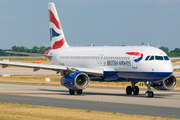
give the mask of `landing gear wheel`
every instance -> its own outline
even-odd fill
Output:
[[[149,96],[150,98],[154,97],[154,93],[151,91],[146,91],[145,95],[148,99]]]
[[[74,95],[75,93],[75,91],[71,89],[69,89],[69,91],[70,95]]]
[[[145,96],[147,99],[149,96],[149,91],[146,91]]]
[[[78,94],[82,94],[82,90],[78,90],[77,93]]]
[[[129,95],[131,95],[133,90],[132,91],[132,87],[131,86],[127,86],[126,90],[126,94]]]
[[[151,88],[152,82],[150,81],[146,81],[146,82],[148,89],[145,94],[146,98],[150,97],[150,98],[154,97],[154,94],[152,90],[151,92]]]
[[[133,89],[133,91],[134,95],[138,95],[139,93],[139,87],[137,86],[136,85]]]
[[[152,97],[150,98],[154,97],[154,94],[151,90],[149,93],[149,97]]]

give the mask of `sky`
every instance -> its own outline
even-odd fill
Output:
[[[0,0],[0,49],[11,49],[12,45],[20,46],[24,46],[30,49],[35,45],[39,47],[45,45],[50,46],[49,22],[48,9],[48,2],[54,2],[57,10],[67,43],[71,46],[85,46],[93,44],[96,46],[130,45],[128,46],[141,45],[142,41],[144,44],[156,47],[161,46],[169,47],[170,51],[176,48],[180,48],[180,0],[50,0]]]

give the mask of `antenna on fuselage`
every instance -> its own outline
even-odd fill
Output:
[[[159,43],[157,47],[158,49],[159,47]]]

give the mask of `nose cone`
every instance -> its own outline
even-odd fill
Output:
[[[168,61],[154,61],[154,63],[150,64],[150,69],[151,67],[154,71],[155,72],[165,72],[172,73],[173,71],[173,66],[171,61],[170,60]]]
[[[164,61],[166,62],[162,62],[162,64],[158,64],[159,70],[160,73],[162,78],[166,78],[170,76],[173,72],[173,66],[171,61]]]
[[[173,66],[171,61],[166,61],[164,62],[163,62],[161,66],[160,66],[162,71],[165,72],[171,72],[172,74],[173,70]]]
[[[149,76],[148,77],[152,79],[161,80],[166,78],[170,76],[173,72],[173,67],[171,61],[154,61],[157,63],[151,64],[151,67],[149,68],[152,68],[152,74]]]

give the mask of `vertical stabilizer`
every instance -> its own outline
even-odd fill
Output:
[[[65,48],[69,48],[69,46],[66,41],[62,28],[60,22],[56,9],[54,3],[49,3],[48,5],[49,13],[49,17],[50,31],[50,35],[51,47],[52,49]]]

